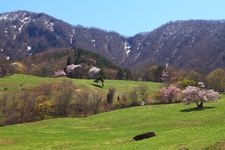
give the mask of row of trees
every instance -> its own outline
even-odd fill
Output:
[[[166,103],[183,102],[187,104],[194,102],[197,106],[198,109],[203,108],[203,103],[206,102],[215,100],[219,97],[219,93],[212,90],[206,89],[204,83],[199,81],[198,86],[188,86],[183,89],[181,89],[174,85],[166,86],[160,89],[160,91],[153,97],[149,98],[149,91],[148,86],[142,84],[138,86],[133,88],[125,93],[121,93],[118,95],[115,88],[109,88],[106,95],[98,92],[90,91],[83,91],[77,87],[69,80],[64,80],[60,83],[54,84],[44,84],[34,88],[30,89],[24,89],[18,94],[6,94],[0,97],[0,115],[3,119],[1,123],[2,125],[33,121],[47,118],[58,117],[65,117],[69,116],[73,117],[80,116],[86,116],[98,113],[98,112],[105,111],[118,108],[123,108],[148,104],[157,103]]]
[[[188,86],[184,89],[182,90],[179,88],[173,85],[167,86],[169,87],[164,87],[161,89],[160,90],[157,96],[157,99],[159,103],[167,103],[180,102],[184,102],[185,104],[196,103],[198,109],[202,109],[203,108],[203,104],[204,102],[213,101],[219,98],[219,93],[211,89],[210,90],[206,89],[204,83],[202,82],[198,82],[198,86]]]
[[[3,119],[1,123],[2,125],[19,123],[45,119],[46,118],[56,117],[77,116],[85,116],[97,113],[100,109],[100,105],[104,105],[104,96],[98,92],[91,92],[81,91],[69,80],[64,80],[60,83],[50,84],[43,84],[37,87],[30,89],[24,89],[18,94],[6,94],[0,97],[0,115]]]
[[[211,88],[218,92],[224,92],[225,90],[225,69],[221,68],[218,68],[212,71],[205,75],[205,74],[198,72],[194,70],[186,70],[169,67],[169,68],[161,66],[149,66],[147,67],[141,71],[141,75],[139,72],[138,76],[143,80],[158,82],[167,82],[165,83],[170,84],[172,83],[183,89],[184,88],[188,86],[197,86],[198,81],[201,81],[205,83],[207,88]],[[168,76],[163,76],[163,75],[167,75]]]
[[[2,77],[14,71],[14,68],[9,64],[11,63],[9,59],[8,61],[5,57],[1,57],[0,55],[0,77]]]
[[[167,75],[166,83],[175,83],[180,88],[184,88],[188,86],[197,86],[198,81],[202,81],[206,83],[206,87],[211,88],[219,92],[225,92],[225,69],[221,68],[216,69],[206,75],[201,73],[194,70],[184,70],[171,67],[167,68],[166,66],[148,66],[143,69],[136,71],[131,72],[126,69],[116,68],[111,65],[110,62],[101,60],[100,62],[104,64],[103,66],[107,65],[112,67],[107,68],[103,67],[102,70],[102,75],[106,78],[110,79],[131,80],[144,80],[158,82],[164,82],[162,76],[166,69]],[[50,66],[45,63],[38,62],[39,59],[33,56],[33,58],[38,65],[33,65],[28,67],[28,63],[30,65],[33,63],[29,63],[29,59],[23,63],[19,62],[14,62],[11,60],[5,61],[7,60],[1,56],[0,63],[0,77],[12,73],[25,73],[43,76],[49,75],[53,75],[55,70],[55,66],[48,67]],[[88,78],[87,69],[89,68],[88,65],[92,64],[94,60],[86,57],[81,57],[81,51],[72,51],[71,57],[68,57],[67,64],[76,63],[85,63],[86,67],[81,67],[84,69],[77,70],[74,76],[77,78]],[[63,52],[59,53],[50,53],[45,55],[49,60],[53,57],[57,63],[62,62],[57,65],[60,66],[65,65],[65,62],[60,61],[56,58],[60,58],[64,56],[66,52],[61,51]],[[92,54],[86,53],[90,56]],[[71,58],[73,55],[73,59]],[[97,56],[93,57],[96,58]],[[102,64],[95,64],[98,65]]]
[[[94,91],[85,91],[80,89],[70,80],[64,80],[60,83],[54,83],[43,84],[34,88],[24,89],[17,93],[12,94],[12,93],[7,94],[7,88],[5,94],[0,97],[0,124],[3,125],[34,121],[48,118],[57,117],[66,117],[68,116],[73,117],[86,116],[98,113],[98,112],[111,110],[112,109],[128,107],[140,105],[148,102],[148,87],[144,85],[141,85],[133,88],[132,90],[120,95],[117,94],[115,88],[109,88],[107,93],[102,93]]]
[[[107,97],[106,101],[107,100],[108,107],[112,109],[120,108],[124,108],[128,107],[137,106],[143,105],[149,103],[149,98],[148,100],[149,94],[149,89],[147,85],[142,84],[138,85],[140,86],[134,87],[130,90],[125,93],[121,93],[120,95],[116,95],[116,89],[114,88],[109,88],[108,90]]]

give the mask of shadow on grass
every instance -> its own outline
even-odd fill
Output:
[[[102,88],[102,86],[94,83],[91,84],[99,88]]]
[[[207,106],[202,108],[201,109],[196,107],[194,108],[189,108],[180,110],[180,112],[186,112],[199,111],[210,109],[213,109],[217,107],[212,107],[208,106],[207,108]]]

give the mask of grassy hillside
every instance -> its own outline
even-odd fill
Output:
[[[172,104],[164,105],[142,106],[108,112],[85,118],[62,118],[46,120],[38,122],[28,123],[4,127],[0,127],[0,149],[9,150],[14,149],[20,150],[25,149],[92,149],[149,149],[164,150],[188,148],[191,149],[199,149],[208,147],[216,143],[225,141],[225,125],[224,115],[225,113],[225,97],[223,96],[218,102],[205,104],[206,108],[207,109],[199,111],[192,111],[192,109],[195,105]],[[135,141],[131,140],[133,136],[147,131],[154,131],[157,136],[150,139],[146,139],[141,141]]]
[[[40,77],[27,75],[19,74],[16,74],[2,78],[0,78],[0,94],[6,92],[17,92],[24,88],[27,88],[37,86],[43,83],[50,83],[59,82],[65,79],[73,81],[75,85],[79,87],[82,90],[98,90],[98,91],[106,93],[109,87],[110,88],[116,88],[117,95],[118,94],[128,91],[132,88],[137,86],[141,84],[146,84],[149,88],[149,93],[150,95],[157,91],[161,85],[160,83],[146,82],[127,81],[121,80],[105,80],[105,85],[102,89],[98,87],[93,85],[93,80],[84,79],[80,79],[60,78],[56,78]]]
[[[223,150],[225,146],[225,122],[224,118],[225,110],[225,96],[221,96],[218,102],[205,104],[206,109],[199,111],[194,110],[195,105],[174,104],[162,105],[155,105],[135,107],[107,112],[84,118],[64,118],[50,119],[36,122],[0,127],[0,149],[8,150],[41,149],[52,149],[56,150],[67,149],[105,149],[146,149],[167,150],[186,149],[200,149],[210,147],[213,149],[220,146]],[[66,78],[45,78],[18,74],[0,78],[0,95],[12,92],[20,92],[24,88],[28,88],[39,85],[43,83],[51,83],[59,82]],[[71,79],[67,79],[72,81],[82,90],[97,90],[101,92],[106,93],[109,87],[113,87],[117,89],[117,94],[123,93],[140,84],[146,84],[149,88],[150,95],[157,91],[161,85],[160,83],[130,81],[106,80],[104,88],[99,88],[93,85],[93,80]],[[158,136],[140,141],[133,141],[132,137],[147,131],[152,131]]]
[[[46,119],[58,116],[83,116],[95,114],[99,112],[107,111],[112,109],[137,105],[140,104],[133,104],[131,99],[129,102],[127,97],[126,106],[119,102],[119,98],[128,93],[134,88],[144,84],[148,89],[148,97],[145,98],[147,102],[151,101],[154,94],[158,90],[161,85],[160,83],[144,82],[129,81],[109,80],[105,80],[105,85],[102,89],[94,83],[94,80],[90,80],[62,78],[54,78],[40,77],[18,74],[8,76],[0,79],[0,125],[13,124],[17,123],[35,121],[39,120]],[[108,100],[107,94],[109,88],[115,88],[114,98],[112,98],[111,102],[108,106],[107,100]],[[22,117],[24,113],[28,117]],[[62,103],[68,103],[63,106]],[[72,82],[75,85],[71,86]],[[61,105],[60,109],[57,108]]]

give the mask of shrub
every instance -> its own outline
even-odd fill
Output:
[[[94,93],[93,93],[89,95],[89,103],[90,107],[89,107],[92,114],[95,114],[99,111],[101,102],[102,102],[102,95],[98,92]]]
[[[45,77],[50,76],[54,74],[54,72],[53,68],[49,67],[51,66],[45,65],[38,65],[40,66],[36,66],[34,72],[33,71],[34,75],[41,76]]]
[[[53,91],[53,84],[51,83],[44,83],[39,86],[35,88],[36,92],[38,92],[38,95],[47,96],[51,96],[51,92]]]
[[[117,97],[117,107],[120,108],[124,108],[128,107],[128,96],[126,94],[122,94],[122,95]]]
[[[58,92],[54,94],[54,112],[56,116],[67,116],[67,110],[71,97],[72,99],[73,91],[77,88],[73,85],[72,81],[68,80],[63,80],[59,86],[61,88],[57,91]]]
[[[19,110],[18,101],[16,100],[14,95],[11,96],[13,97],[9,97],[9,95],[3,95],[0,100],[1,104],[1,109],[0,109],[2,113],[3,117],[3,123],[0,123],[4,125],[11,124],[19,123],[20,121],[20,115]]]
[[[180,101],[180,97],[181,91],[180,89],[173,85],[168,86],[170,87],[162,87],[164,88],[160,89],[159,93],[158,98],[159,103],[167,103],[178,102]]]
[[[89,93],[87,92],[80,92],[77,96],[77,101],[76,99],[74,110],[77,116],[84,114],[85,118],[88,114],[89,110],[89,101],[88,103],[89,99]]]
[[[130,101],[130,105],[133,106],[135,106],[140,105],[140,101],[138,97],[138,90],[136,87],[134,88],[130,91],[128,96]]]
[[[150,81],[161,82],[161,76],[163,72],[164,69],[166,69],[162,66],[147,66],[143,71],[144,76],[143,77],[144,79]]]
[[[202,80],[202,75],[198,72],[194,70],[190,70],[192,71],[188,71],[185,77],[187,79],[191,81],[194,81],[196,83],[201,80]]]
[[[206,79],[207,81],[207,83],[208,87],[209,87],[215,90],[216,91],[220,92],[224,92],[225,90],[225,70],[221,68],[220,68],[218,69],[217,69],[208,74]]]
[[[76,100],[74,104],[72,105],[71,105],[74,112],[76,116],[83,116],[81,115],[88,116],[90,114],[95,114],[100,111],[100,105],[102,101],[102,96],[99,92],[89,93],[85,91],[83,92],[79,92],[76,96]]]
[[[187,87],[188,86],[196,86],[197,82],[193,80],[187,79],[186,78],[178,82],[178,87],[182,88],[183,89]]]
[[[22,90],[20,94],[16,95],[17,94],[9,95],[4,95],[0,100],[0,107],[1,105],[0,111],[2,112],[4,119],[4,123],[5,125],[10,124],[12,124],[24,122],[28,122],[40,119],[38,111],[37,106],[36,100],[33,93],[30,93],[30,90]]]
[[[5,87],[4,86],[3,91],[7,91],[8,89],[9,88]]]
[[[138,91],[140,98],[140,99],[142,102],[146,102],[148,97],[148,86],[143,84],[142,83],[139,87],[138,85]]]
[[[45,96],[41,95],[39,96],[35,99],[36,103],[36,107],[39,118],[42,119],[49,118],[52,114],[53,116],[53,104],[52,100],[48,100]]]
[[[23,91],[20,95],[19,99],[20,101],[20,107],[18,108],[20,113],[20,118],[21,122],[29,122],[35,120],[36,120],[37,116],[36,105],[34,97],[31,93],[28,92],[30,91]]]

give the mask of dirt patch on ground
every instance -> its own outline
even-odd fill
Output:
[[[215,144],[206,148],[203,148],[203,150],[225,150],[225,142],[219,142]]]
[[[7,138],[0,138],[0,145],[2,146],[15,144],[17,142],[13,139]]]

